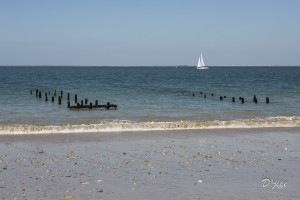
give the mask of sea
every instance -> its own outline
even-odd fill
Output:
[[[287,66],[269,67],[260,66],[254,67],[237,66],[233,67],[211,67],[206,70],[198,70],[194,67],[166,67],[162,66],[132,67],[45,66],[1,66],[0,71],[0,134],[27,134],[60,133],[107,132],[191,129],[246,128],[277,127],[300,127],[300,67],[291,67]],[[92,109],[69,109],[67,96],[69,92],[71,106],[75,105],[75,94],[77,94],[79,103],[86,99],[94,105],[96,99],[100,105],[117,104],[117,109],[96,108]],[[37,89],[42,92],[41,98],[35,95]],[[61,106],[58,103],[58,98],[61,94],[63,90]],[[254,94],[257,99],[257,103],[253,102]],[[48,101],[46,101],[45,93],[47,93]],[[244,103],[239,99],[244,97]],[[50,101],[54,95],[54,102]],[[265,102],[269,97],[269,103]]]

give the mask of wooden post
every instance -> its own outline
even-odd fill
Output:
[[[106,109],[109,110],[110,108],[110,102],[107,102],[107,106]]]
[[[39,98],[41,98],[41,92],[39,92]]]
[[[68,102],[70,99],[70,95],[71,94],[67,93],[67,98]]]
[[[195,96],[194,92],[192,95]]]
[[[244,98],[241,98],[241,103],[244,104]]]
[[[83,100],[81,100],[81,106],[83,106]]]
[[[253,102],[257,103],[258,102],[256,96],[257,95],[254,95],[253,100]]]
[[[269,98],[270,97],[266,97],[266,103],[269,104],[270,103]]]
[[[32,89],[30,92],[31,96],[32,94]]]
[[[235,97],[232,97],[232,101],[234,104],[235,100]]]
[[[61,98],[62,97],[58,96],[58,105],[61,105]]]
[[[68,108],[70,108],[70,101],[68,101]]]
[[[214,96],[213,92],[211,95],[212,96]]]
[[[48,101],[48,97],[46,92],[45,95],[45,101]]]
[[[52,96],[52,103],[54,103],[54,96]]]
[[[89,108],[90,109],[92,109],[92,103],[90,103]]]
[[[75,104],[77,104],[77,94],[75,94]]]
[[[223,97],[221,95],[220,98],[221,102],[223,99]]]
[[[85,105],[87,105],[88,101],[88,99],[85,99]]]

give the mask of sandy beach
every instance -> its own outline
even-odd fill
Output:
[[[0,189],[1,199],[162,199],[299,199],[300,195],[299,187],[300,183],[300,128],[271,128],[269,129],[234,129],[200,130],[160,131],[99,133],[24,135],[0,135]]]

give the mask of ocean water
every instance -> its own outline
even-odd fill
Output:
[[[300,67],[212,67],[207,70],[198,70],[194,67],[186,67],[179,69],[172,67],[42,67],[0,67],[0,134],[31,133],[97,132],[102,131],[144,130],[220,128],[279,127],[300,127]],[[79,102],[83,99],[87,99],[94,104],[96,99],[101,104],[109,103],[118,105],[117,110],[93,109],[71,110],[67,108],[67,94],[69,92],[71,105],[74,105],[74,95],[77,94]],[[62,105],[58,105],[57,96],[63,89]],[[42,99],[36,98],[35,89],[42,90]],[[54,104],[50,101],[55,89],[57,93]],[[45,101],[44,92],[50,92],[49,101]],[[255,104],[252,100],[255,94],[259,102]],[[239,97],[244,97],[245,103],[243,104],[239,101]],[[270,103],[266,105],[266,97],[270,98]],[[236,98],[236,102],[232,104],[232,97]],[[220,96],[227,96],[221,102]],[[32,89],[33,94],[29,94]]]

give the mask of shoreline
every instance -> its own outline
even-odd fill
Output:
[[[219,128],[197,129],[188,129],[160,130],[144,130],[122,131],[112,131],[90,132],[56,133],[37,133],[15,134],[0,134],[0,142],[18,139],[26,141],[27,140],[32,142],[33,140],[47,142],[47,140],[45,141],[42,139],[49,138],[58,138],[63,139],[67,138],[71,142],[75,142],[79,141],[84,142],[94,141],[101,136],[102,141],[103,139],[112,140],[118,138],[122,138],[126,139],[128,136],[141,137],[154,137],[159,135],[164,136],[174,135],[179,136],[183,134],[201,135],[202,134],[206,135],[207,134],[256,134],[256,132],[261,132],[268,133],[281,131],[294,132],[300,131],[300,127],[260,127],[250,128]]]
[[[181,121],[159,122],[124,122],[120,121],[112,122],[104,122],[96,124],[73,124],[51,125],[13,125],[15,124],[7,125],[0,125],[0,135],[23,135],[30,134],[28,135],[39,134],[52,134],[87,133],[110,132],[135,132],[168,131],[205,130],[214,130],[221,129],[219,130],[234,129],[273,128],[300,128],[300,116],[278,116],[276,117],[259,118],[249,119],[232,120],[224,121],[220,120],[206,121]]]
[[[130,132],[65,134],[19,135],[0,136],[0,191],[2,198],[51,199],[126,199],[197,199],[297,199],[300,195],[298,188],[300,181],[300,170],[298,166],[300,159],[300,133],[299,128],[261,128],[257,129],[224,129]],[[263,180],[276,181],[284,185],[274,187],[271,183],[267,185]]]

